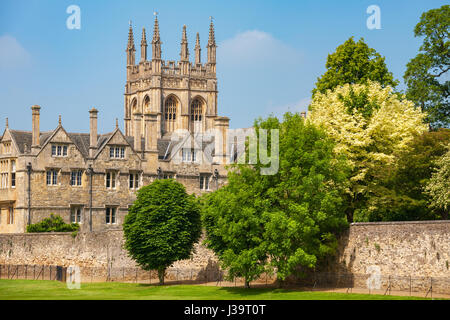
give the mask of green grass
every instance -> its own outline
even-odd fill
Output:
[[[248,289],[232,287],[223,287],[192,285],[171,285],[163,286],[144,284],[111,282],[103,283],[82,283],[80,289],[68,289],[65,283],[55,281],[35,280],[0,280],[0,300],[13,300],[17,299],[24,300],[32,299],[43,300],[51,299],[92,300],[106,300],[110,299],[123,300],[138,300],[142,299],[159,300],[272,300],[390,300],[422,299],[417,297],[403,296],[405,297],[362,294],[354,294],[304,291],[283,289],[253,288]]]

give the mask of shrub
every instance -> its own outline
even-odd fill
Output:
[[[39,222],[38,223],[27,226],[27,232],[29,233],[50,232],[73,232],[79,230],[79,225],[76,223],[67,224],[61,217],[57,215],[51,214],[49,218],[46,218]]]

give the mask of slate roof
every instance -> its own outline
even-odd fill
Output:
[[[27,150],[30,150],[32,143],[32,131],[10,130],[11,136],[15,141],[19,149],[20,153],[24,153],[26,143],[27,146]],[[68,133],[70,138],[83,155],[85,157],[89,157],[90,133]],[[158,155],[158,159],[170,159],[174,147],[177,143],[172,142],[168,136],[164,136],[162,139],[158,139],[157,143]],[[114,133],[114,132],[98,135],[97,147],[99,151]],[[214,141],[214,137],[211,141],[202,141],[202,150],[214,155],[214,146],[210,152],[211,147],[210,144]],[[43,146],[54,131],[40,132],[40,145]],[[130,136],[126,136],[125,139],[134,150],[134,137]],[[141,150],[143,150],[145,146],[145,139],[141,138]]]

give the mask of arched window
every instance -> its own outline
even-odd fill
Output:
[[[191,121],[201,121],[202,119],[202,104],[200,100],[195,98],[191,105],[191,111],[190,113],[191,117]]]
[[[195,98],[191,104],[190,111],[191,126],[191,130],[196,131],[194,132],[202,131],[202,123],[203,105],[202,101],[198,98]]]
[[[150,100],[148,96],[145,96],[143,103],[144,111],[145,112],[151,111],[150,110]]]
[[[164,109],[165,130],[166,132],[170,132],[174,130],[176,117],[177,102],[176,98],[173,96],[171,96],[166,99]]]

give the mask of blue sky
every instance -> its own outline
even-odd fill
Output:
[[[425,0],[267,1],[219,0],[197,1],[91,1],[84,0],[58,1],[42,0],[36,1],[2,0],[0,4],[0,134],[4,130],[6,116],[13,129],[31,130],[31,104],[41,105],[41,130],[53,130],[58,124],[58,114],[62,116],[63,125],[69,132],[89,132],[89,109],[94,105],[99,111],[99,130],[106,133],[114,129],[116,117],[123,129],[123,96],[126,77],[126,48],[129,21],[132,20],[138,61],[142,26],[146,28],[149,42],[153,31],[153,12],[158,10],[162,43],[163,60],[179,60],[182,25],[187,25],[189,45],[192,61],[196,32],[200,33],[203,61],[206,60],[206,46],[208,35],[209,17],[214,16],[217,45],[217,73],[219,84],[219,114],[231,117],[230,127],[234,128],[251,126],[255,118],[273,113],[278,116],[287,111],[301,111],[306,109],[317,77],[324,73],[327,55],[353,35],[357,41],[362,36],[367,43],[385,57],[389,69],[400,82],[400,89],[404,88],[402,80],[407,62],[417,54],[422,39],[414,38],[413,30],[423,12],[444,5],[447,1]],[[70,30],[66,28],[67,7],[74,4],[81,8],[81,30]],[[369,30],[366,25],[367,9],[371,5],[378,5],[381,10],[381,30]]]

